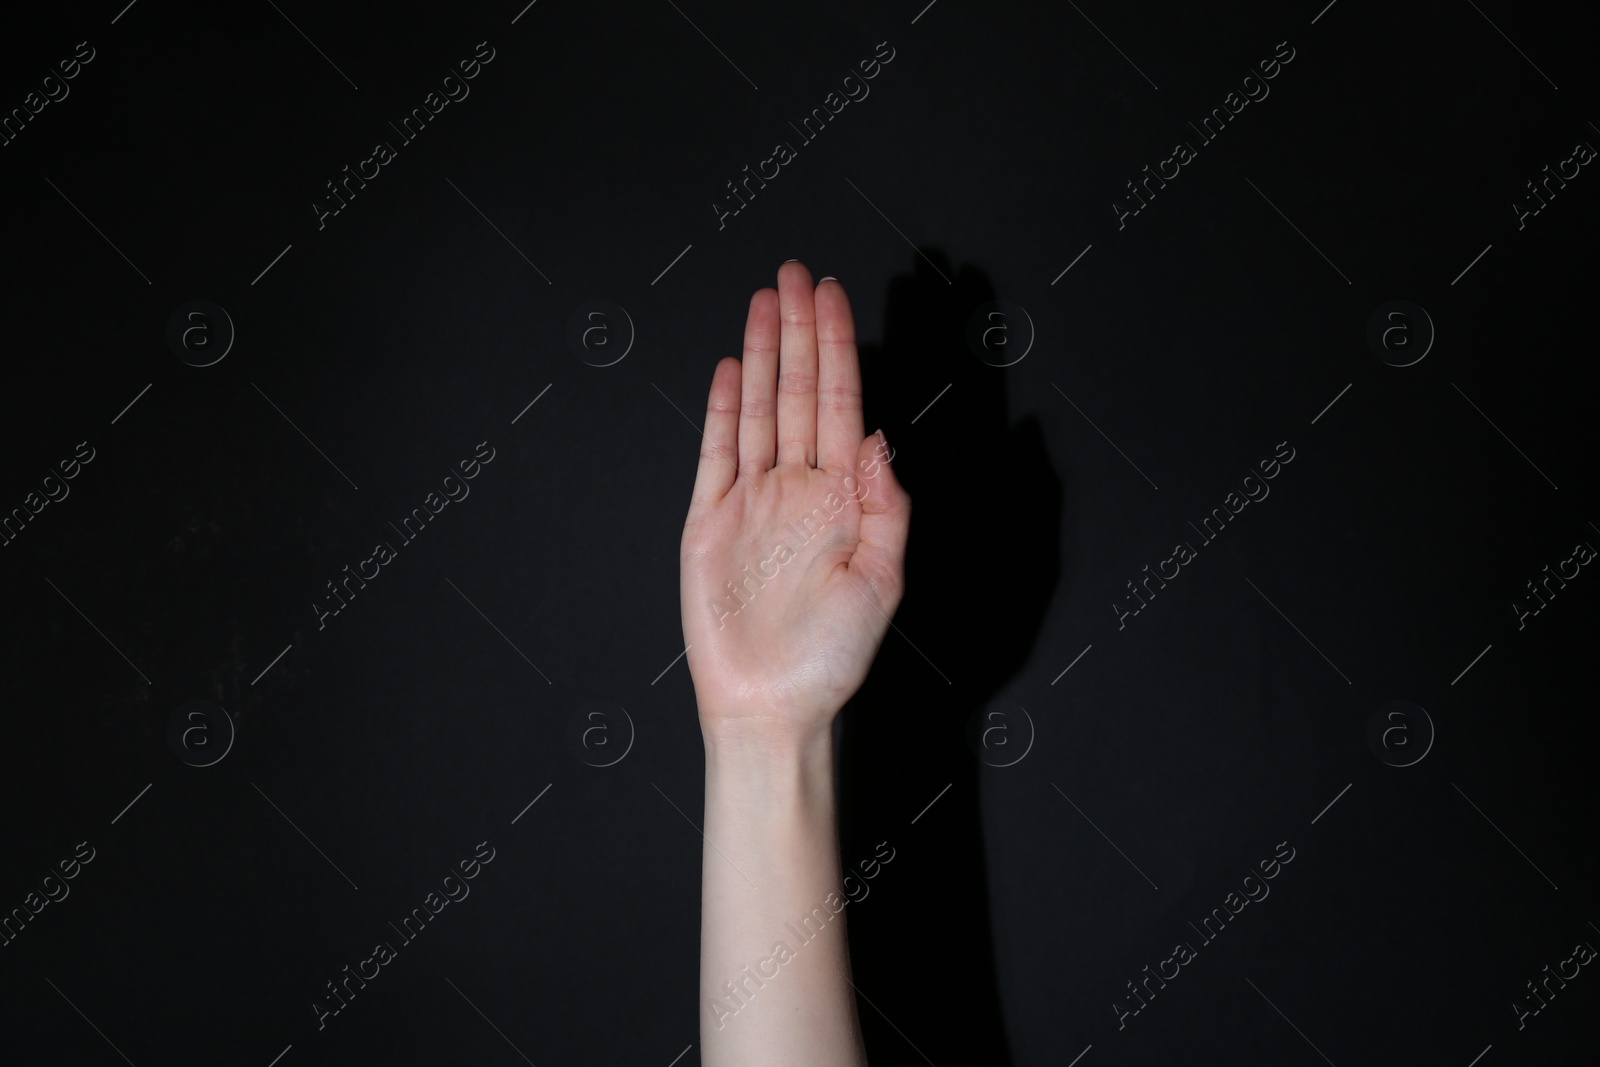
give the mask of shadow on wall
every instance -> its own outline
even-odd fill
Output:
[[[1063,483],[1050,464],[1041,427],[1032,416],[1013,425],[1008,412],[1005,370],[981,361],[967,344],[969,317],[996,295],[985,273],[969,265],[956,272],[942,253],[930,250],[888,286],[882,347],[864,345],[861,352],[868,432],[882,425],[895,452],[892,463],[914,500],[905,597],[867,682],[844,712],[840,769],[842,859],[858,890],[848,927],[861,1022],[873,1064],[947,1062],[1011,1065],[996,976],[979,797],[979,773],[1018,773],[984,767],[968,744],[968,725],[1025,664],[1061,575]],[[895,857],[867,881],[859,870],[860,857],[872,857],[882,841]],[[924,816],[917,814],[949,784],[950,788]],[[919,417],[923,408],[949,382],[952,387]]]

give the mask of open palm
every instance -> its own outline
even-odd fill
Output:
[[[850,304],[841,284],[828,278],[814,289],[806,267],[793,260],[779,269],[777,290],[761,289],[751,298],[741,361],[729,356],[718,362],[712,381],[697,475],[681,545],[681,606],[688,658],[704,730],[812,730],[826,725],[862,683],[901,598],[910,501],[891,469],[883,435],[864,436],[860,371]]]

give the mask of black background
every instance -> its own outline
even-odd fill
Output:
[[[844,714],[841,818],[845,864],[895,848],[848,920],[861,1013],[874,1063],[1593,1064],[1598,979],[1587,968],[1519,1030],[1512,1003],[1581,941],[1597,942],[1591,568],[1519,627],[1513,600],[1600,530],[1594,500],[1594,177],[1587,166],[1520,228],[1512,202],[1583,140],[1596,145],[1592,37],[1581,7],[1486,4],[981,5],[960,0],[764,9],[721,2],[231,6],[119,0],[4,15],[0,105],[8,112],[84,39],[96,56],[0,155],[5,227],[4,514],[86,440],[95,458],[0,551],[7,632],[3,913],[85,840],[96,857],[0,951],[7,1064],[521,1063],[669,1065],[696,1062],[702,752],[682,646],[676,556],[713,364],[738,350],[747,298],[790,256],[847,285],[863,345],[869,428],[884,427],[915,505],[906,598],[868,684]],[[496,856],[428,929],[320,1031],[311,1003],[484,840]],[[485,440],[496,458],[381,575],[320,629],[312,603]],[[323,229],[310,205],[483,40],[495,59]],[[1117,1002],[1283,841],[1295,852],[1270,889],[1119,1030]],[[797,159],[720,229],[713,205],[884,41],[895,56]],[[1113,606],[1283,441],[1296,458],[1122,630]],[[996,369],[967,346],[969,317],[991,298],[1025,307],[1035,342],[1020,363]],[[223,306],[238,333],[224,360],[197,369],[166,341],[174,309],[197,298]],[[1438,336],[1420,363],[1392,367],[1366,341],[1374,310],[1399,298],[1424,307]],[[221,704],[237,731],[222,761],[190,767],[167,740],[169,720],[194,698]],[[566,341],[574,310],[596,298],[623,306],[636,334],[625,359],[601,368]],[[1295,56],[1211,144],[1191,129],[1285,40]],[[633,747],[607,768],[571,738],[592,702],[627,709]],[[1111,205],[1181,139],[1198,155],[1121,229]],[[1397,698],[1427,709],[1405,723],[1389,767],[1366,740],[1374,710]],[[1010,747],[970,748],[969,722],[1000,712]]]

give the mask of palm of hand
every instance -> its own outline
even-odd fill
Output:
[[[689,662],[704,728],[812,729],[826,725],[864,679],[901,596],[910,500],[895,478],[881,434],[862,438],[859,368],[849,305],[841,285],[825,282],[813,292],[806,268],[793,262],[779,269],[779,292],[763,289],[751,299],[743,362],[729,358],[719,362],[708,400],[707,427],[681,551],[681,602]]]

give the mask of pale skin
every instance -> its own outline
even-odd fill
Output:
[[[842,284],[830,278],[815,286],[805,265],[792,260],[779,268],[777,289],[762,288],[750,299],[742,360],[727,356],[717,364],[709,393],[705,431],[680,553],[682,618],[706,755],[700,994],[703,1065],[864,1065],[866,1060],[851,982],[833,782],[832,724],[864,680],[901,598],[911,500],[894,475],[883,435],[864,433],[860,368],[850,305]],[[803,941],[795,931],[820,908],[820,932]]]

